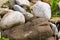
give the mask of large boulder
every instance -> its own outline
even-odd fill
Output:
[[[10,38],[10,39],[15,39],[15,40],[40,40],[41,39],[41,40],[46,40],[46,38],[48,38],[51,37],[53,35],[53,32],[52,29],[50,28],[49,22],[47,20],[44,20],[44,18],[37,18],[37,19],[33,19],[32,21],[28,22],[26,24],[19,25],[9,29],[4,30],[4,32],[3,32],[5,36],[7,36],[8,38]],[[45,22],[42,22],[45,21]],[[43,20],[42,19],[43,19]]]
[[[41,40],[46,40],[44,39],[48,38],[53,35],[53,32],[48,21],[49,20],[47,20],[44,18],[40,18],[32,20],[32,23],[34,26],[33,25],[34,29],[38,30],[40,34],[39,36],[41,37]]]
[[[0,25],[2,26],[0,26],[2,29],[9,28],[16,24],[21,24],[25,23],[25,18],[23,14],[17,11],[13,11],[9,12],[5,15],[4,16],[1,20]]]
[[[8,38],[18,40],[18,39],[21,40],[38,40],[37,37],[38,39],[38,34],[37,30],[33,29],[30,24],[32,23],[27,23],[27,24],[16,26],[10,29],[4,31],[4,33]]]
[[[37,0],[36,4],[34,4],[31,8],[33,9],[32,13],[36,16],[39,17],[43,17],[49,19],[51,18],[51,10],[50,5],[44,2],[38,1]]]

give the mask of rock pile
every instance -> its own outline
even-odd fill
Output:
[[[3,35],[2,36],[9,38],[10,40],[57,40],[55,39],[55,36],[52,35],[55,35],[51,27],[50,27],[50,23],[49,21],[51,17],[51,9],[50,9],[50,5],[48,3],[46,3],[39,0],[39,1],[36,0],[35,2],[33,0],[31,1],[32,4],[32,1],[34,2],[33,5],[30,5],[30,3],[29,0],[9,0],[9,5],[8,8],[0,8],[0,18],[2,19],[0,20],[0,29],[1,30]],[[29,9],[28,11],[26,9]],[[29,11],[29,10],[31,10]],[[55,30],[54,31],[55,31]]]
[[[44,40],[48,38],[53,37],[53,32],[50,27],[49,22],[44,18],[38,18],[36,19],[31,20],[31,22],[28,22],[22,25],[14,26],[13,28],[5,30],[4,32],[5,36],[6,36],[11,39],[14,39],[19,40],[17,39],[22,40],[41,40],[39,39]]]

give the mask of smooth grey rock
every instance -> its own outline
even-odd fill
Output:
[[[26,13],[26,10],[20,6],[18,5],[14,5],[14,10],[21,12],[24,14]]]
[[[30,6],[30,4],[28,0],[16,0],[16,3],[19,5],[25,5]]]
[[[50,23],[52,29],[55,35],[58,35],[58,30],[56,25],[52,23]]]
[[[50,5],[44,2],[38,1],[37,0],[36,4],[34,4],[31,8],[34,10],[32,11],[35,16],[39,17],[43,17],[49,19],[51,18],[51,10]]]
[[[25,23],[25,18],[23,14],[17,11],[12,11],[10,12],[5,15],[4,16],[1,21],[1,27],[2,29],[9,28],[16,24],[21,24]]]

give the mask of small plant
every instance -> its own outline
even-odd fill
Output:
[[[1,40],[10,40],[7,38],[3,37],[1,38],[0,39]]]
[[[51,9],[52,13],[52,17],[60,17],[60,10],[57,5],[57,4],[60,0],[50,0]]]

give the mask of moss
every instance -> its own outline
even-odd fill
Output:
[[[4,3],[3,4],[1,7],[8,5],[7,6],[9,5],[9,1],[8,0]]]
[[[50,2],[52,14],[52,17],[60,17],[60,10],[57,4],[60,0],[51,0]]]
[[[1,38],[0,39],[1,40],[10,40],[7,38],[3,37]]]

